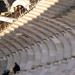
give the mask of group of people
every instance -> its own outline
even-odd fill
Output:
[[[25,11],[26,10],[23,6],[19,5],[15,7],[14,6],[14,11],[16,14],[21,16]]]
[[[14,66],[12,69],[14,73],[15,75],[17,71],[20,71],[20,67],[15,61]],[[2,75],[9,75],[10,71],[11,70],[8,69],[4,70],[4,71]]]

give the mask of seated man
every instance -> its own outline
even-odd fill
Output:
[[[15,75],[17,71],[20,71],[20,67],[15,61],[15,64],[13,68],[14,73]]]

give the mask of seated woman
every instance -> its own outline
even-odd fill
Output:
[[[13,68],[14,73],[15,75],[17,71],[20,71],[20,67],[15,61],[15,64]]]

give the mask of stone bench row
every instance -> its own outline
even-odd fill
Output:
[[[4,52],[7,57],[8,55],[8,63],[7,67],[8,69],[12,67],[15,61],[16,62],[23,68],[21,69],[26,69],[28,70],[32,68],[33,66],[34,68],[40,65],[44,65],[48,63],[53,63],[51,62],[59,61],[65,59],[71,58],[71,56],[75,56],[74,49],[75,49],[74,44],[74,39],[75,41],[74,36],[75,38],[74,33],[74,29],[71,30],[69,34],[69,31],[67,31],[65,26],[69,27],[67,26],[69,25],[60,24],[60,22],[55,20],[56,19],[49,19],[49,17],[44,15],[43,16],[39,16],[38,18],[34,20],[29,23],[25,24],[22,24],[25,22],[24,21],[28,20],[32,20],[33,17],[28,17],[27,19],[26,15],[21,19],[20,19],[21,21],[16,21],[18,22],[14,23],[16,25],[13,25],[3,32],[6,33],[6,31],[9,33],[9,29],[10,30],[21,25],[22,25],[22,26],[17,29],[16,28],[14,32],[13,30],[10,34],[7,34],[3,37],[2,36],[0,42],[2,51]],[[49,15],[48,13],[45,14]],[[31,14],[33,13],[31,12],[30,12]],[[23,23],[22,23],[20,22],[24,22]],[[11,28],[12,27],[14,28]]]
[[[70,75],[74,75],[75,71],[74,73],[75,67],[75,59],[71,58],[72,59],[65,60],[55,63],[49,64],[51,65],[46,65],[42,67],[39,67],[33,70],[27,71],[21,71],[16,74],[17,75],[39,75],[37,74],[42,75],[57,75],[62,74],[60,75],[65,75],[69,74]]]
[[[20,33],[21,29],[17,29]],[[51,34],[50,36],[52,36]],[[36,29],[37,29],[37,26]],[[35,32],[33,31],[33,32]],[[24,32],[24,33],[26,33]],[[51,26],[50,26],[51,27]],[[23,28],[24,28],[24,27]],[[26,28],[26,27],[25,27]],[[29,29],[29,28],[28,28]],[[26,30],[26,29],[25,29]],[[20,30],[20,31],[19,30]],[[23,30],[22,30],[23,31]],[[54,31],[55,32],[55,31]],[[45,35],[45,34],[44,34]],[[48,35],[47,36],[48,36]],[[14,36],[13,36],[14,37]],[[22,37],[21,37],[22,38]],[[45,38],[46,39],[46,38]],[[57,48],[58,48],[58,47]]]

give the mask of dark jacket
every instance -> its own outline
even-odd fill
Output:
[[[13,71],[20,71],[20,68],[18,64],[16,62],[14,68],[13,66]]]
[[[7,71],[5,70],[2,75],[9,75],[10,71]]]

